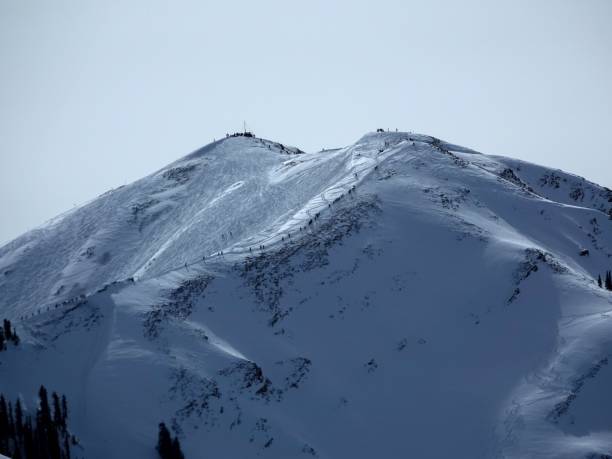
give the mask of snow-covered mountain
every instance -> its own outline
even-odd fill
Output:
[[[576,176],[508,158],[484,155],[422,134],[376,132],[346,148],[310,153],[254,137],[236,136],[217,141],[132,184],[111,191],[0,248],[0,317],[12,320],[22,342],[0,353],[0,392],[13,401],[18,396],[32,413],[39,385],[66,394],[70,403],[70,430],[81,440],[75,454],[88,458],[154,458],[158,423],[164,421],[180,439],[186,458],[497,458],[604,458],[612,454],[612,293],[597,285],[596,278],[612,268],[612,191]]]

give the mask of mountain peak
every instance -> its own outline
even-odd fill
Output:
[[[489,156],[429,136],[407,132],[370,132],[348,147],[311,153],[255,136],[230,136],[211,143],[147,177],[109,193],[0,248],[0,312],[19,329],[20,344],[0,353],[0,387],[8,399],[32,400],[41,384],[71,399],[71,425],[84,457],[147,457],[153,453],[158,424],[164,422],[180,440],[187,457],[441,457],[434,440],[443,437],[455,457],[586,457],[610,453],[609,423],[599,401],[612,379],[607,364],[610,351],[610,293],[596,283],[609,269],[612,256],[612,192],[576,176],[507,158]]]

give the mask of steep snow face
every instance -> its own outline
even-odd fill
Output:
[[[553,170],[540,166],[513,159],[501,157],[490,157],[482,156],[477,159],[470,157],[473,163],[479,165],[524,188],[545,198],[561,203],[593,208],[612,216],[612,190],[593,183],[581,177],[558,170]]]
[[[153,277],[223,251],[245,251],[246,244],[267,242],[281,223],[285,223],[314,196],[341,182],[351,165],[351,154],[346,150],[312,155],[300,154],[272,142],[247,137],[232,137],[210,145],[142,180],[110,192],[87,204],[8,244],[0,250],[0,284],[7,307],[13,306],[12,315],[31,313],[42,306],[94,291],[109,282],[130,277]],[[31,283],[31,279],[37,279],[35,287]]]
[[[0,312],[17,323],[23,343],[0,354],[0,391],[13,398],[20,394],[29,409],[39,384],[66,394],[72,403],[71,422],[86,457],[152,457],[158,422],[165,421],[180,438],[187,457],[385,457],[454,458],[597,457],[612,453],[612,423],[606,403],[612,376],[608,363],[612,349],[611,294],[594,283],[597,276],[612,268],[612,239],[610,191],[564,173],[504,158],[487,156],[428,136],[406,133],[371,133],[345,149],[304,154],[262,139],[238,137],[214,143],[140,181],[109,193],[0,249]]]

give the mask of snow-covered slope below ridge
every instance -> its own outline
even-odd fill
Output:
[[[12,399],[19,394],[31,410],[39,384],[66,394],[71,404],[71,429],[80,437],[83,457],[153,458],[158,422],[166,421],[180,437],[187,457],[442,458],[604,457],[612,452],[612,368],[607,364],[612,348],[611,293],[596,286],[596,276],[612,268],[611,191],[569,174],[505,158],[487,156],[425,136],[409,133],[371,133],[344,149],[304,154],[258,138],[234,137],[216,142],[131,185],[113,191],[0,248],[0,315],[15,321],[23,343],[0,354],[0,391]]]

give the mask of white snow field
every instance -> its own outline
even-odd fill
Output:
[[[67,395],[70,408],[69,426],[81,443],[72,453],[84,458],[154,458],[158,423],[163,421],[178,435],[187,458],[596,458],[612,456],[612,293],[597,286],[596,278],[612,268],[612,192],[574,175],[506,158],[484,155],[422,134],[370,133],[348,148],[309,153],[258,138],[232,137],[210,144],[140,181],[111,191],[0,248],[0,317],[13,321],[23,342],[0,353],[0,392],[12,400],[19,395],[31,414],[39,385]]]

